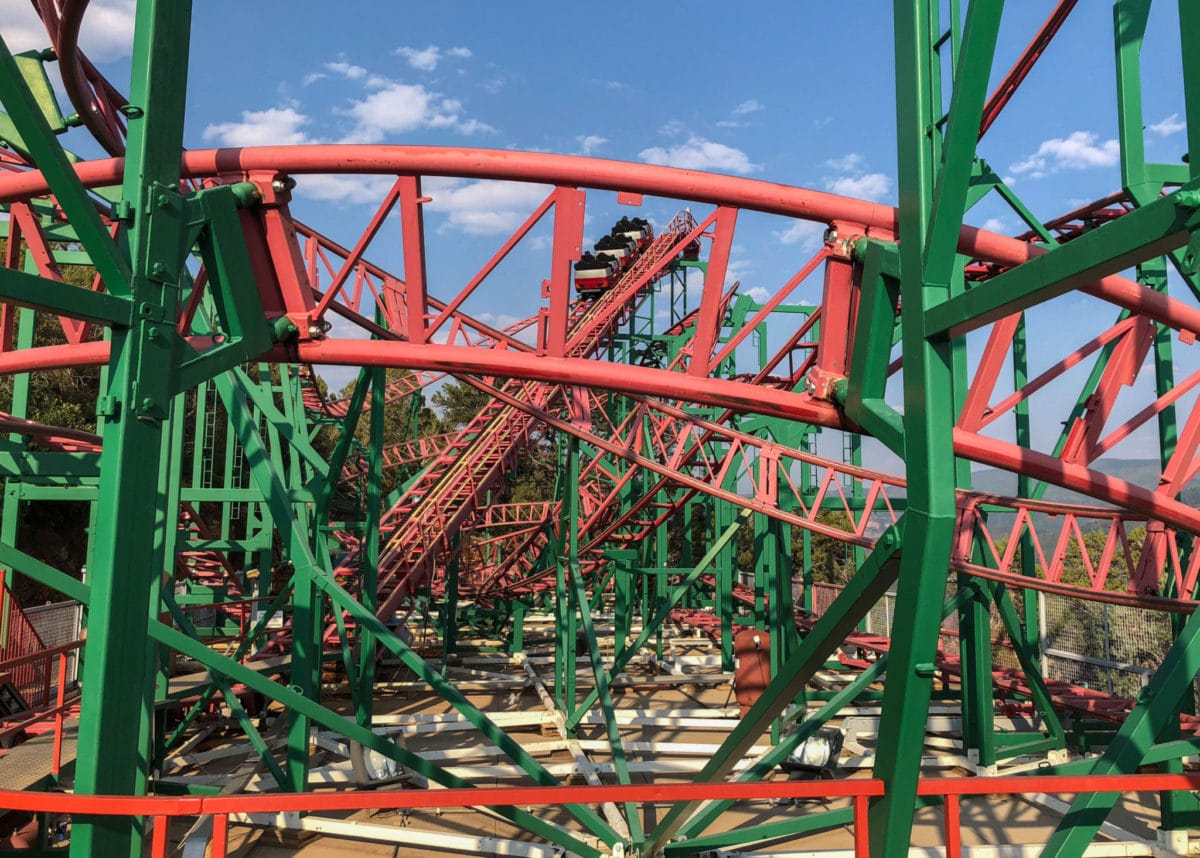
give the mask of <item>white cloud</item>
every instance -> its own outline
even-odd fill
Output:
[[[817,130],[823,129],[829,126],[833,121],[833,117],[829,116],[826,116],[812,121],[812,127]]]
[[[589,135],[580,135],[575,138],[580,147],[581,154],[588,156],[592,155],[596,150],[608,142],[608,138],[598,135],[593,134]]]
[[[489,181],[468,181],[460,179],[430,177],[423,184],[422,191],[432,199],[425,209],[432,214],[446,215],[447,219],[443,229],[455,229],[470,234],[480,235],[509,233],[523,222],[551,191],[550,186],[513,182]]]
[[[314,72],[306,75],[302,80],[302,86],[306,87],[319,80],[327,78],[327,74],[319,72]]]
[[[135,0],[94,0],[88,6],[80,36],[80,44],[85,54],[94,61],[103,63],[131,55],[134,24]],[[3,23],[5,43],[13,53],[50,47],[50,39],[28,0],[0,0],[0,19]]]
[[[825,182],[826,189],[833,193],[854,198],[876,201],[887,195],[891,189],[891,178],[884,173],[870,173],[857,176],[842,176]]]
[[[340,75],[348,79],[355,80],[364,78],[368,73],[366,69],[360,66],[343,61],[325,63],[324,67],[328,70]]]
[[[406,46],[397,48],[394,53],[405,58],[412,68],[422,71],[433,71],[444,57],[448,57],[465,59],[472,57],[472,53],[467,47],[452,47],[444,50],[435,45],[430,45],[422,49],[418,49]]]
[[[831,159],[824,162],[825,167],[842,175],[826,177],[822,180],[827,191],[842,195],[862,199],[877,201],[885,196],[892,190],[892,179],[885,173],[868,173],[866,160],[859,153],[851,152],[839,158]]]
[[[202,134],[204,140],[228,147],[239,147],[300,144],[312,141],[302,128],[311,120],[291,106],[254,111],[242,111],[242,121],[211,124],[206,127]]]
[[[759,286],[747,289],[739,290],[759,304],[766,304],[772,296],[772,293],[764,287]]]
[[[683,122],[679,120],[669,120],[657,129],[659,134],[670,137],[676,137],[681,135],[685,131],[685,126]]]
[[[1003,233],[1008,229],[1008,224],[1003,218],[993,217],[988,219],[981,225],[983,230],[992,232]]]
[[[1161,121],[1147,126],[1147,129],[1156,135],[1161,137],[1170,136],[1186,129],[1187,126],[1185,121],[1181,120],[1178,113],[1174,113]]]
[[[310,198],[342,205],[373,204],[378,205],[395,181],[395,177],[375,175],[304,175],[294,177],[297,181],[295,193]]]
[[[763,104],[754,99],[750,99],[741,103],[732,110],[732,115],[739,116],[761,111],[765,109]]]
[[[861,170],[863,165],[863,157],[857,153],[849,153],[841,158],[825,160],[824,166],[835,171],[843,173],[853,173]]]
[[[467,135],[491,132],[496,130],[482,121],[461,117],[462,103],[455,99],[444,98],[422,86],[392,82],[341,112],[356,120],[356,127],[341,140],[347,143],[378,143],[389,134],[405,133],[421,128],[448,128]]]
[[[716,127],[725,128],[739,128],[746,127],[750,124],[746,122],[741,122],[734,120],[720,120],[715,123]]]
[[[98,0],[89,4],[80,35],[80,45],[91,60],[102,62],[114,60],[131,55],[136,0]]]
[[[687,169],[712,170],[744,174],[759,170],[760,166],[751,162],[746,154],[739,149],[691,135],[686,142],[669,148],[653,147],[641,151],[638,157],[647,163],[673,166]]]
[[[774,236],[784,245],[798,244],[802,251],[814,251],[821,245],[826,228],[826,223],[800,220],[796,220],[788,229],[774,232]]]
[[[1084,169],[1115,166],[1119,162],[1120,150],[1118,141],[1114,139],[1098,143],[1098,137],[1094,132],[1076,131],[1064,138],[1054,138],[1043,142],[1035,153],[1026,159],[1010,165],[1009,171],[1016,175],[1027,174],[1036,179],[1055,173],[1063,169]]]

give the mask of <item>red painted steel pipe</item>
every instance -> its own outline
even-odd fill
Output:
[[[57,777],[61,768],[61,757],[64,721],[65,697],[65,686],[67,663],[68,657],[66,652],[60,652],[58,659],[58,682],[55,717],[55,729],[51,773]]]
[[[370,145],[315,145],[190,151],[182,154],[181,168],[184,178],[267,172],[296,175],[341,173],[430,175],[529,182],[633,192],[700,202],[829,223],[833,222],[896,234],[898,230],[895,208],[804,188],[739,177],[675,168],[576,156],[483,149]],[[1120,276],[1110,275],[1081,290],[1176,328],[1200,334],[1200,311]],[[958,251],[975,258],[1012,267],[1046,251],[1021,241],[971,227],[962,228]],[[0,175],[0,204],[47,194],[50,189],[39,171]],[[120,184],[124,167],[123,158],[82,162],[74,166],[82,182],[91,188]]]

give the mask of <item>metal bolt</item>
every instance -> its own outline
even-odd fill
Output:
[[[166,209],[170,207],[171,203],[169,196],[166,194],[159,194],[156,198],[156,205],[161,209]]]
[[[157,342],[161,339],[161,335],[157,328],[150,328],[147,334],[147,339],[151,342]]]
[[[144,411],[149,411],[153,409],[155,405],[154,401],[151,397],[146,397],[141,400],[141,409]]]
[[[151,275],[157,277],[162,277],[166,275],[167,271],[166,265],[161,262],[156,262],[151,265],[150,270]]]
[[[313,324],[308,327],[308,333],[310,337],[320,337],[323,333],[321,326],[317,324]]]

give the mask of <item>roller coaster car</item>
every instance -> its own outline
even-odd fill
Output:
[[[610,234],[601,238],[595,245],[595,252],[609,255],[616,259],[622,271],[629,267],[638,254],[638,246],[636,241],[623,235],[614,235]]]
[[[594,254],[586,252],[575,265],[575,285],[577,293],[583,298],[596,298],[612,285],[620,269],[619,265],[614,257],[604,253]]]
[[[653,239],[653,232],[649,224],[645,219],[622,217],[614,226],[611,231],[612,236],[624,236],[635,241],[639,252],[645,249]]]

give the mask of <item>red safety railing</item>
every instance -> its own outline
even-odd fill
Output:
[[[15,714],[6,719],[0,732],[0,738],[9,738],[34,725],[53,718],[54,724],[54,741],[51,765],[51,773],[57,776],[61,768],[63,734],[65,715],[75,704],[78,694],[72,694],[68,700],[67,690],[68,661],[71,653],[81,648],[84,642],[79,640],[17,658],[0,661],[0,676],[10,675],[25,666],[36,665],[40,674],[45,675],[46,703],[28,711]],[[54,705],[49,705],[50,690],[56,688]],[[52,687],[50,677],[56,674],[56,682]]]
[[[45,643],[20,606],[10,588],[5,583],[0,593],[0,600],[3,604],[2,615],[4,633],[0,643],[0,659],[6,664],[11,660],[18,660],[22,657],[43,652],[47,648]],[[51,671],[48,664],[40,660],[25,660],[4,671],[6,675],[0,681],[11,683],[21,694],[27,704],[32,707],[44,706],[49,702],[51,690]]]
[[[866,858],[870,850],[866,816],[870,799],[885,795],[885,783],[876,779],[854,779],[835,781],[787,781],[760,783],[602,785],[345,792],[142,797],[69,795],[0,790],[0,809],[75,815],[149,817],[153,819],[151,858],[164,858],[168,853],[168,831],[171,818],[213,816],[211,857],[225,858],[231,814],[279,814],[289,812],[387,810],[458,807],[545,806],[568,804],[640,802],[671,803],[682,801],[851,798],[853,802],[853,829],[855,858]],[[945,778],[926,779],[918,783],[918,796],[942,798],[944,803],[946,857],[960,858],[962,852],[959,808],[962,797],[1035,793],[1111,793],[1200,789],[1200,774],[1135,774],[1127,775],[1066,775]]]

